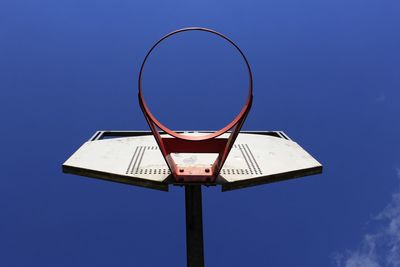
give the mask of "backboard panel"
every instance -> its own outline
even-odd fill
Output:
[[[116,131],[99,131],[87,142],[82,145],[63,165],[63,172],[119,182],[167,191],[169,184],[178,184],[171,178],[171,174],[154,138],[150,132]],[[322,165],[295,142],[291,140],[282,132],[240,132],[217,180],[217,184],[222,185],[222,191],[230,190],[304,176],[322,172]],[[212,154],[179,154],[175,155],[177,163],[188,164],[195,166],[204,166],[216,156]],[[185,134],[204,134],[204,132],[185,132]]]

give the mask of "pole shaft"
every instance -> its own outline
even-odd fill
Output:
[[[204,267],[203,235],[202,214],[202,198],[201,185],[185,185],[185,195],[186,217],[186,228],[187,262],[187,267]]]

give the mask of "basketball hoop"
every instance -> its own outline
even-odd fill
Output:
[[[222,191],[234,190],[322,173],[322,165],[298,144],[282,131],[262,131],[240,132],[242,126],[250,110],[252,103],[252,74],[248,61],[238,46],[225,36],[215,31],[205,28],[193,27],[177,30],[166,35],[154,44],[146,55],[140,69],[138,84],[138,93],[139,103],[151,131],[98,131],[65,161],[62,166],[63,172],[164,191],[168,191],[170,185],[185,185],[186,231],[187,263],[189,267],[204,267],[202,208],[202,185],[221,185]],[[188,31],[203,31],[219,36],[235,47],[242,57],[247,67],[249,78],[249,86],[247,99],[239,114],[226,126],[214,132],[187,132],[179,133],[170,129],[158,121],[150,111],[144,99],[142,91],[142,75],[145,64],[152,51],[164,40],[176,34]],[[181,154],[180,160],[173,160],[176,154]],[[199,154],[196,158],[189,154]],[[209,160],[206,165],[202,160]]]
[[[242,51],[232,40],[220,33],[210,29],[198,27],[193,27],[189,28],[185,28],[174,31],[166,35],[156,42],[147,53],[141,66],[138,81],[138,95],[140,107],[153,134],[161,152],[173,176],[175,182],[179,183],[214,184],[234,143],[251,108],[253,95],[252,96],[253,85],[251,69],[247,59]],[[142,76],[144,68],[148,58],[155,48],[164,40],[174,35],[190,31],[201,31],[210,33],[218,36],[233,45],[240,54],[244,61],[248,72],[249,82],[248,95],[244,105],[239,113],[229,124],[217,131],[203,135],[187,135],[173,131],[158,121],[152,113],[144,100],[142,86]],[[203,166],[177,164],[172,156],[175,153],[190,153],[194,154],[203,153],[216,153],[217,156],[214,162],[207,167]],[[224,134],[229,131],[229,137],[220,137]],[[160,135],[164,133],[168,135]]]

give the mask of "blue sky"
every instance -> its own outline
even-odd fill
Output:
[[[254,105],[244,127],[248,130],[283,130],[325,165],[322,175],[224,193],[217,188],[203,189],[206,266],[399,266],[399,231],[400,105],[400,2],[375,0],[295,1],[51,1],[5,0],[0,3],[0,115],[1,119],[0,266],[185,266],[184,196],[182,188],[173,188],[167,193],[62,174],[61,163],[98,129],[148,129],[137,102],[136,80],[142,59],[152,43],[165,33],[187,26],[209,27],[228,35],[240,45],[250,61],[254,76]],[[245,77],[234,53],[216,39],[190,36],[159,49],[145,75],[148,98],[155,112],[173,128],[215,129],[230,119],[240,102]],[[190,107],[202,110],[201,116],[194,111]]]

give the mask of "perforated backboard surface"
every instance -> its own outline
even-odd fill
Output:
[[[92,138],[81,146],[63,165],[63,172],[102,179],[167,191],[170,184],[178,184],[171,178],[171,174],[154,138],[150,132],[126,131],[98,131]],[[222,185],[222,191],[230,190],[304,176],[322,172],[322,165],[295,142],[282,132],[240,132],[217,180],[217,185]],[[205,166],[217,155],[209,154],[178,154],[173,156],[178,164],[189,164],[195,166]],[[197,135],[206,132],[184,132],[188,135],[190,134]]]

